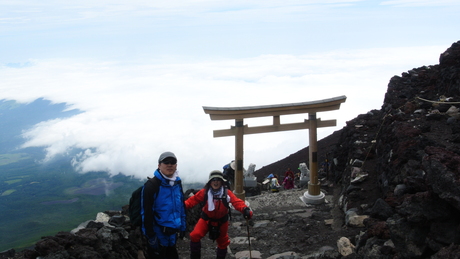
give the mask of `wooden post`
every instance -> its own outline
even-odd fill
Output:
[[[320,186],[318,183],[318,174],[317,143],[317,124],[316,113],[310,113],[309,116],[310,127],[309,128],[309,151],[310,177],[310,181],[308,185],[308,193],[311,195],[320,195]]]
[[[236,133],[235,136],[235,162],[236,166],[235,173],[235,181],[234,179],[235,187],[234,194],[239,198],[243,200],[244,202],[245,198],[245,193],[243,185],[243,142],[244,130],[243,119],[236,119],[235,122]]]

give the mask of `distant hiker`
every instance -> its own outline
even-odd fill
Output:
[[[179,258],[176,246],[176,242],[178,235],[181,239],[184,237],[186,228],[186,214],[184,204],[184,197],[180,177],[179,179],[177,168],[177,159],[173,152],[163,152],[158,159],[158,168],[154,173],[154,178],[160,179],[161,183],[158,190],[154,188],[153,184],[148,181],[144,186],[142,193],[141,211],[142,219],[142,231],[148,241],[149,246],[147,250],[149,259],[177,259]]]
[[[279,192],[280,185],[277,178],[279,177],[275,174],[275,176],[274,174],[270,181],[270,190],[273,192]]]
[[[273,174],[269,174],[262,183],[263,189],[266,190],[270,190],[271,184],[271,179],[273,178]]]
[[[201,258],[201,240],[209,231],[209,237],[217,242],[217,252],[216,250],[217,259],[224,259],[227,253],[227,248],[230,243],[228,234],[229,218],[229,203],[247,219],[251,219],[253,214],[249,207],[247,207],[244,201],[236,197],[234,193],[225,187],[223,174],[220,170],[215,170],[210,173],[208,182],[200,191],[186,200],[185,205],[188,210],[198,204],[203,203],[202,215],[195,226],[194,230],[190,234],[190,259],[196,259]]]
[[[229,188],[229,189],[233,190],[234,186],[235,168],[236,168],[234,159],[231,162],[223,166],[223,175]]]
[[[294,187],[294,182],[295,178],[294,174],[289,167],[288,169],[287,167],[287,171],[285,173],[284,179],[282,185],[283,183],[284,189],[293,189]]]

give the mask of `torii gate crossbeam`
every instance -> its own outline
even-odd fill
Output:
[[[228,129],[214,131],[214,137],[235,136],[235,160],[236,164],[235,177],[235,195],[244,200],[245,196],[243,185],[243,135],[302,129],[309,129],[309,148],[310,179],[308,191],[308,195],[313,197],[320,194],[317,173],[317,138],[316,131],[318,127],[323,127],[336,126],[336,120],[332,120],[322,121],[316,118],[316,113],[334,110],[338,110],[341,103],[345,102],[347,96],[340,96],[332,98],[308,102],[271,105],[259,106],[237,107],[211,107],[203,106],[204,112],[210,115],[211,120],[226,120],[235,119],[235,125]],[[273,116],[273,124],[264,126],[250,127],[243,125],[244,118],[268,117],[266,116]],[[299,123],[280,124],[280,115],[300,114],[301,113],[309,113],[309,119]]]

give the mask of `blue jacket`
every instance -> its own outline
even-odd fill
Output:
[[[186,231],[186,214],[184,204],[184,196],[181,184],[181,180],[178,176],[172,186],[171,186],[168,179],[165,179],[157,169],[154,173],[154,177],[160,179],[161,183],[158,190],[158,193],[154,193],[153,186],[150,180],[145,184],[142,193],[141,203],[142,227],[142,231],[149,239],[159,235],[162,236],[162,233],[154,233],[160,228],[153,226],[159,226],[166,227],[180,231]]]

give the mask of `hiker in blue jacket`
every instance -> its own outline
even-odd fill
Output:
[[[165,152],[160,155],[158,162],[158,168],[154,173],[154,177],[160,179],[161,183],[156,192],[151,181],[147,182],[143,189],[141,199],[142,231],[148,241],[149,246],[147,250],[147,256],[151,259],[177,259],[179,258],[176,246],[176,241],[178,237],[182,239],[184,237],[186,228],[186,214],[184,204],[184,196],[180,179],[178,175],[177,166],[177,159],[173,152]]]

